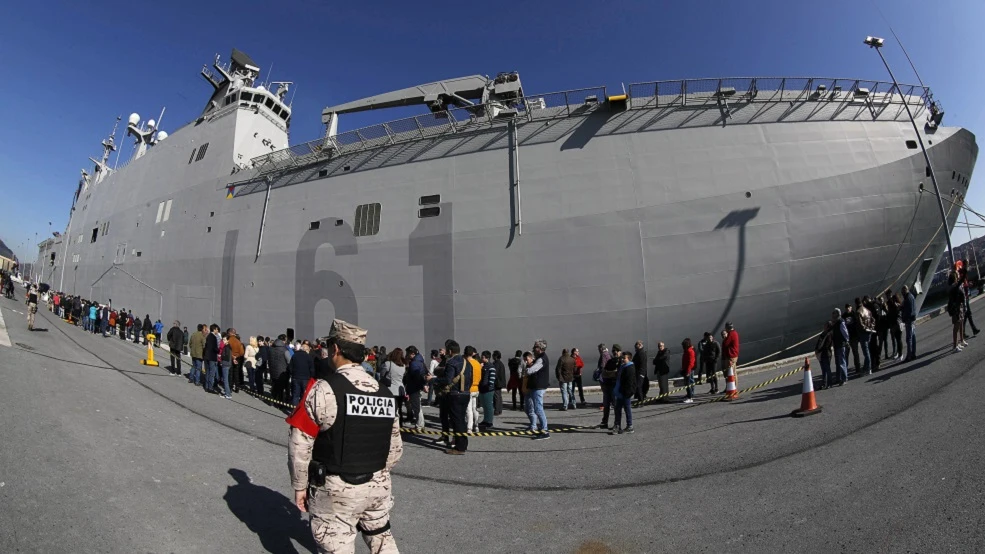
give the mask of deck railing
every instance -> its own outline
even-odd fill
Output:
[[[878,106],[907,103],[912,106],[929,107],[934,102],[930,88],[918,85],[900,85],[898,89],[890,82],[852,79],[795,77],[742,77],[671,80],[636,83],[627,86],[627,108],[631,110],[716,106],[733,102],[864,102]],[[483,106],[459,108],[401,119],[353,130],[295,145],[251,159],[251,165],[262,175],[280,170],[306,166],[336,155],[344,155],[392,144],[407,142],[505,124],[505,120],[499,117],[501,106],[489,104]],[[530,121],[583,116],[608,107],[606,87],[601,86],[525,96],[514,107],[517,117]]]

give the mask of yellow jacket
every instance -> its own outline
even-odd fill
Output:
[[[479,384],[481,380],[481,365],[475,358],[471,358],[467,360],[470,362],[472,369],[472,383],[470,389],[470,393],[479,393]]]

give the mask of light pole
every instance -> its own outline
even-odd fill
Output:
[[[950,230],[946,221],[946,215],[941,194],[933,167],[927,151],[907,100],[900,89],[897,81],[887,61],[881,51],[881,48],[884,44],[884,39],[876,37],[868,36],[863,42],[871,48],[875,49],[886,68],[893,82],[895,89],[901,96],[905,110],[909,118],[926,163],[938,201],[938,205],[942,219],[948,251],[951,262],[951,268],[954,269],[956,262],[950,237]]]

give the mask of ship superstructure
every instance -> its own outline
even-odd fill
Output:
[[[945,232],[903,103],[907,102],[924,125],[921,131],[944,194],[957,203],[965,194],[978,152],[972,133],[942,124],[943,111],[925,87],[849,79],[791,78],[701,79],[639,83],[615,92],[599,87],[545,94],[526,94],[517,73],[449,79],[325,108],[325,137],[292,146],[287,143],[291,114],[284,83],[273,93],[255,84],[260,66],[235,49],[229,64],[202,70],[214,90],[200,117],[163,138],[138,116],[127,123],[140,155],[115,170],[96,162],[98,180],[85,175],[69,226],[57,288],[192,325],[215,322],[247,334],[288,334],[309,339],[324,333],[333,316],[370,328],[372,343],[434,349],[447,338],[508,352],[546,337],[552,350],[575,346],[589,354],[599,342],[663,341],[672,346],[732,320],[742,331],[744,360],[784,350],[815,333],[832,309],[857,296],[907,284],[926,288],[943,250]],[[340,133],[338,121],[348,113],[416,104],[426,106],[429,113]],[[949,202],[948,224],[952,227],[958,212]]]

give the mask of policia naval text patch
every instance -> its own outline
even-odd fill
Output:
[[[396,417],[395,408],[395,398],[369,395],[351,394],[346,393],[346,415],[377,417],[394,419]]]

